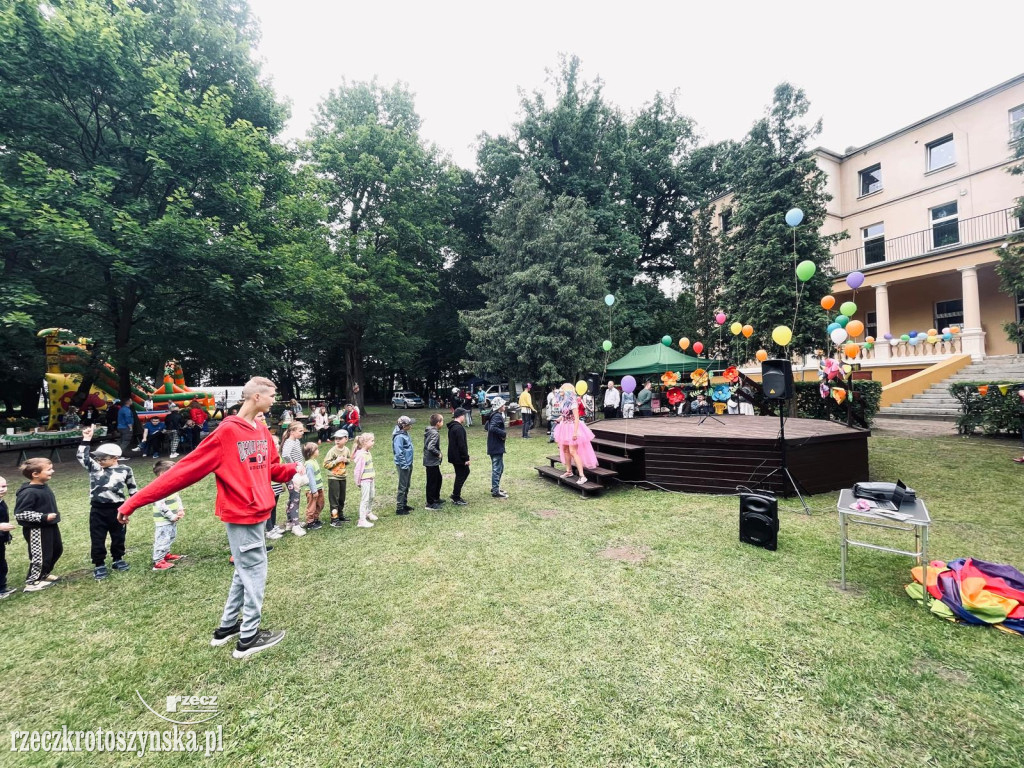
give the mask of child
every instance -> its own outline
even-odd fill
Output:
[[[131,567],[124,560],[126,527],[117,521],[117,509],[130,497],[138,492],[132,468],[118,464],[122,449],[114,443],[101,444],[90,457],[90,443],[95,428],[91,426],[82,429],[82,441],[77,452],[77,460],[88,471],[90,479],[90,520],[91,558],[94,565],[94,578],[99,581],[109,575],[105,565],[106,553],[106,537],[110,536],[110,552],[113,560],[112,567],[122,573]]]
[[[394,460],[398,473],[398,486],[396,500],[396,515],[407,515],[413,508],[408,503],[408,494],[411,478],[414,455],[413,443],[408,433],[414,421],[411,417],[403,416],[399,417],[392,434]]]
[[[373,527],[373,522],[377,520],[377,516],[373,514],[372,508],[375,492],[375,474],[372,455],[372,450],[375,442],[373,433],[362,433],[356,440],[356,451],[354,457],[354,477],[356,485],[360,488],[361,494],[357,527],[366,528]]]
[[[321,468],[316,459],[319,448],[318,443],[308,442],[303,446],[303,454],[305,470],[309,482],[307,491],[306,530],[317,530],[323,527],[320,519],[320,515],[324,507],[324,501],[323,480]]]
[[[28,546],[29,566],[24,592],[38,591],[49,586],[59,578],[50,573],[63,552],[62,541],[59,528],[60,517],[53,492],[47,485],[54,472],[52,461],[42,458],[30,458],[19,467],[23,475],[29,480],[21,486],[16,495],[15,518],[22,528]]]
[[[8,566],[6,560],[6,547],[12,540],[11,532],[15,527],[9,520],[8,504],[4,500],[8,487],[6,479],[0,476],[0,599],[8,597],[16,591],[8,587],[7,577],[8,573]]]
[[[175,566],[175,561],[180,560],[183,556],[169,553],[176,538],[177,528],[177,523],[185,514],[181,498],[177,492],[170,496],[154,503],[154,512],[155,530],[153,552],[153,570],[158,571],[170,569]],[[174,466],[175,462],[166,459],[157,462],[153,467],[154,474],[158,477]]]
[[[443,422],[443,416],[439,413],[435,413],[430,416],[429,425],[425,430],[424,437],[423,461],[426,471],[426,508],[432,510],[440,510],[443,506],[440,496],[443,481],[440,466],[442,459],[439,428]]]
[[[270,484],[274,497],[274,506],[266,523],[266,538],[270,540],[276,540],[282,538],[284,531],[276,524],[277,506],[280,498],[285,492],[285,484],[271,480]],[[271,438],[279,453],[280,451],[280,438],[276,435],[271,435]],[[264,414],[260,414],[256,419],[264,425],[266,425],[265,418],[260,418]]]
[[[329,472],[327,483],[331,519],[329,524],[333,527],[339,527],[348,519],[343,515],[346,492],[347,475],[347,466],[351,459],[351,454],[347,446],[349,435],[345,429],[339,429],[333,434],[334,444],[325,457],[323,465]]]
[[[284,433],[284,440],[281,451],[281,460],[300,465],[304,462],[301,438],[305,431],[304,425],[299,421],[292,421]],[[288,496],[286,511],[286,523],[285,532],[290,531],[296,536],[303,536],[307,533],[299,523],[299,507],[301,496],[298,483],[294,479],[286,485]]]

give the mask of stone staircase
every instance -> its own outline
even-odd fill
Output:
[[[1024,355],[989,356],[982,362],[974,363],[941,382],[933,385],[926,391],[880,410],[878,416],[882,417],[954,422],[959,414],[959,402],[949,394],[949,386],[958,382],[967,382],[1018,383],[1024,382]]]

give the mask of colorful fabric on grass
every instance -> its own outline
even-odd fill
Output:
[[[931,611],[942,618],[978,625],[983,624],[995,626],[1002,630],[1024,635],[1024,574],[1011,566],[967,558],[962,558],[948,562],[933,561],[929,564],[928,583],[922,586],[923,568],[919,565],[910,571],[915,582],[905,588],[909,596],[919,602],[924,598],[923,588],[936,600],[929,604]]]

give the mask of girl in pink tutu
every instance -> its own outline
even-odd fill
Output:
[[[596,468],[598,464],[592,442],[594,434],[580,417],[576,392],[571,384],[567,383],[561,387],[558,404],[561,412],[553,435],[560,448],[561,460],[567,471],[563,476],[567,478],[573,475],[572,467],[575,463],[579,476],[578,485],[584,485],[587,481],[584,468]]]

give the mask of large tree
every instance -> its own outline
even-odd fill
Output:
[[[1014,296],[1024,295],[1024,227],[1011,233],[1006,239],[1006,243],[998,249],[1000,260],[996,268],[1003,290]],[[1012,156],[1014,160],[1024,161],[1024,124],[1016,123],[1017,132],[1012,144]],[[1006,322],[1003,327],[1010,341],[1020,344],[1024,342],[1024,323]],[[1017,198],[1013,216],[1019,223],[1024,223],[1024,195]],[[1017,162],[1007,170],[1011,175],[1024,176],[1024,162]]]
[[[555,382],[565,380],[593,369],[599,359],[604,306],[601,300],[606,290],[596,228],[582,200],[562,195],[549,202],[536,177],[525,173],[512,183],[511,197],[499,207],[492,221],[489,238],[494,251],[483,257],[478,268],[486,281],[482,289],[487,304],[481,309],[461,313],[470,335],[467,364],[474,369],[495,371],[520,381]]]
[[[772,329],[778,325],[793,326],[798,289],[794,262],[809,260],[817,265],[816,275],[803,286],[803,296],[789,352],[808,352],[821,343],[824,316],[817,300],[831,288],[829,245],[838,237],[819,235],[830,197],[825,190],[826,177],[809,150],[809,141],[821,131],[820,123],[803,124],[810,106],[802,90],[785,83],[775,88],[773,103],[764,117],[753,125],[735,159],[734,192],[731,221],[722,254],[723,290],[719,301],[726,312],[750,322],[756,331],[751,341],[778,351],[771,339]],[[800,208],[804,215],[802,224],[794,229],[786,225],[785,214],[791,208]]]
[[[291,159],[270,144],[287,114],[261,79],[251,51],[257,34],[245,3],[234,0],[116,1],[72,0],[48,3],[13,0],[0,15],[0,212],[0,236],[5,284],[29,286],[36,299],[29,312],[38,325],[64,325],[96,338],[119,366],[122,394],[127,393],[131,365],[155,371],[164,357],[195,354],[231,356],[230,349],[266,317],[263,301],[271,291],[275,264],[267,265],[263,224],[274,221],[267,211],[278,204],[267,194]]]

